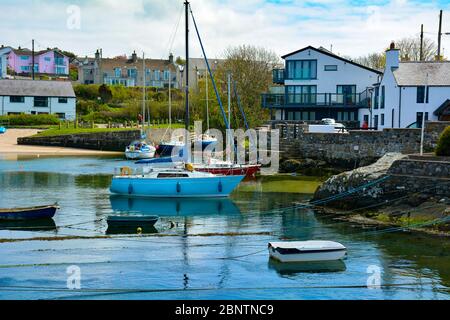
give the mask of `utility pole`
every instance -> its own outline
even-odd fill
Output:
[[[36,40],[32,39],[32,80],[35,80],[35,71],[34,67],[35,63],[35,41]]]
[[[440,10],[439,23],[438,40],[438,45],[437,60],[440,61],[441,59],[441,47],[442,29],[442,20],[443,10]]]
[[[424,26],[422,23],[421,27],[420,44],[420,61],[423,61],[424,60],[423,53],[423,48],[424,32]]]

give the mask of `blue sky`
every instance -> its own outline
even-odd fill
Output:
[[[249,44],[268,48],[282,55],[308,45],[332,47],[335,53],[354,57],[385,49],[392,40],[418,34],[422,22],[425,26],[426,36],[436,40],[437,34],[439,8],[444,10],[444,32],[450,32],[450,0],[423,1],[413,0],[320,0],[314,1],[282,0],[192,0],[192,7],[203,36],[208,56],[219,58],[227,47],[243,44]],[[104,56],[130,55],[133,50],[154,58],[166,57],[171,50],[176,55],[184,55],[183,19],[171,45],[170,39],[180,18],[183,0],[0,0],[0,29],[9,31],[0,35],[0,44],[15,46],[30,47],[32,38],[36,38],[37,50],[55,46],[72,51],[82,56],[93,54],[97,48],[103,48]],[[192,33],[192,54],[200,57],[200,49]],[[446,55],[450,55],[450,36],[444,36],[443,45]],[[75,9],[80,9],[79,29],[73,27],[78,21]],[[72,27],[68,28],[68,20]]]

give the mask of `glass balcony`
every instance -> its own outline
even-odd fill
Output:
[[[273,72],[273,83],[278,84],[284,84],[285,78],[285,69],[274,69]]]
[[[262,94],[262,108],[287,108],[310,107],[344,107],[367,108],[370,104],[370,96],[366,91],[362,93],[352,94],[322,93],[302,94]]]

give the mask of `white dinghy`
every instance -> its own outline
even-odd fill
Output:
[[[273,242],[269,243],[269,249],[270,257],[281,262],[301,262],[324,261],[330,261],[341,260],[345,258],[347,253],[346,247],[339,243],[330,241],[305,241],[303,242]]]

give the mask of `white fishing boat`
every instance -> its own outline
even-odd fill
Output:
[[[125,153],[127,159],[132,160],[136,160],[151,159],[155,157],[156,149],[156,148],[150,145],[143,141],[134,141],[128,146],[127,147]]]
[[[345,258],[347,254],[347,250],[346,247],[339,243],[330,241],[305,241],[303,242],[273,242],[269,243],[269,251],[270,257],[283,263],[290,262],[302,262],[325,261],[330,261],[341,260]]]

